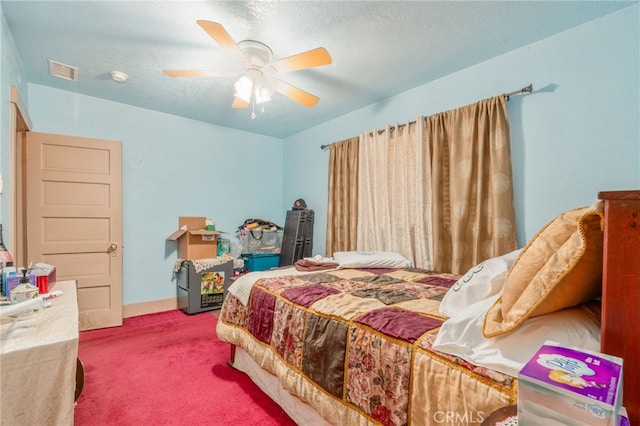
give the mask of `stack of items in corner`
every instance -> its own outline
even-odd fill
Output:
[[[193,314],[220,308],[222,304],[233,275],[233,260],[227,252],[218,257],[218,247],[219,235],[225,232],[215,230],[213,221],[204,217],[179,217],[177,230],[167,237],[168,240],[177,242],[178,258],[174,266],[174,272],[176,279],[177,302],[178,308],[188,314]]]
[[[239,226],[237,232],[241,247],[242,257],[245,263],[245,272],[267,270],[278,266],[283,236],[283,232],[282,227],[273,222],[260,219],[247,219],[243,224]]]

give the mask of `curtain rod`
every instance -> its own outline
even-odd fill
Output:
[[[529,92],[527,93],[532,93],[533,88],[532,84],[529,84],[529,85],[517,90],[503,94],[503,95],[508,102],[510,100],[510,96],[514,95]]]
[[[528,85],[519,89],[501,95],[505,97],[505,100],[509,101],[511,96],[523,93],[532,93],[533,89],[532,83]],[[333,144],[325,144],[320,146],[321,150],[324,150]],[[410,124],[415,123],[415,121],[411,121]],[[403,127],[404,124],[399,125]]]

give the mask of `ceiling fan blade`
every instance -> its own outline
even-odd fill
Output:
[[[279,72],[285,73],[286,72],[291,72],[331,64],[332,62],[332,58],[326,49],[321,47],[272,62],[271,66],[272,66]]]
[[[213,39],[231,55],[241,62],[246,62],[247,59],[236,43],[220,23],[203,20],[198,20],[197,22],[200,27]]]
[[[235,76],[240,73],[237,71],[224,71],[202,70],[164,70],[163,72],[166,76],[173,77],[214,77]]]
[[[232,108],[238,109],[247,108],[249,105],[250,104],[246,101],[238,97],[235,97],[234,101],[232,104]]]
[[[319,98],[301,89],[291,85],[278,79],[274,79],[274,90],[280,93],[305,106],[310,107],[314,106],[319,100]]]

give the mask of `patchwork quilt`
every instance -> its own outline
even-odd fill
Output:
[[[495,409],[516,403],[516,379],[484,368],[475,366],[455,357],[436,352],[430,348],[445,318],[439,316],[438,307],[442,297],[459,277],[454,275],[408,268],[404,269],[339,269],[309,274],[263,278],[254,283],[247,305],[232,294],[227,294],[217,325],[217,332],[220,339],[241,347],[260,365],[278,378],[287,390],[312,406],[331,424],[421,425],[478,424]]]

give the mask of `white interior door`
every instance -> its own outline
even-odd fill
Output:
[[[48,263],[56,266],[58,280],[76,280],[78,285],[78,303],[80,315],[80,329],[85,330],[122,325],[122,255],[121,142],[28,132],[23,134],[26,154],[26,209],[27,261]]]

